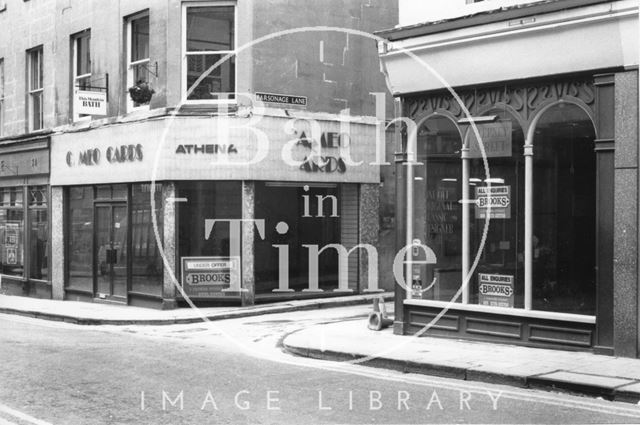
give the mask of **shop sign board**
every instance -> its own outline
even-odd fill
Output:
[[[491,206],[490,217],[492,219],[507,219],[511,218],[511,193],[510,186],[484,186],[475,188],[476,195],[475,210],[475,215],[476,219],[485,219],[490,205]]]
[[[74,111],[76,114],[97,115],[107,116],[107,93],[99,91],[91,91],[76,89],[74,91]]]
[[[380,183],[380,167],[377,161],[375,122],[364,119],[344,122],[326,116],[312,122],[313,115],[300,112],[301,118],[292,116],[214,117],[210,120],[176,117],[172,119],[147,120],[120,126],[102,126],[91,131],[91,137],[87,137],[86,132],[70,132],[52,135],[50,185],[104,184],[113,183],[185,180],[229,180],[337,183]]]
[[[479,304],[487,306],[514,308],[514,276],[510,275],[488,274],[478,273],[479,289]]]
[[[237,296],[238,292],[230,289],[232,286],[236,288],[240,286],[240,258],[236,256],[228,257],[215,256],[211,257],[182,257],[182,288],[189,297],[202,298]]]
[[[256,92],[255,95],[257,100],[261,102],[279,105],[296,106],[307,106],[307,97],[303,96],[298,96],[282,94],[278,94],[262,92]]]
[[[491,123],[475,124],[483,145],[485,152],[487,158],[502,157],[512,157],[512,124],[510,120],[505,120]],[[467,131],[467,137],[469,149],[468,158],[481,158],[483,157],[474,128],[470,126]]]
[[[32,150],[19,152],[13,152],[0,155],[0,177],[10,177],[43,174],[49,174],[49,151],[45,149]]]

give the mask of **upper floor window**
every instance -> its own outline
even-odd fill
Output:
[[[73,53],[72,57],[73,63],[72,68],[73,72],[72,77],[73,90],[79,89],[84,90],[90,89],[91,85],[91,62],[90,47],[91,35],[90,30],[86,30],[78,34],[72,36],[72,45]],[[90,117],[87,115],[78,114],[74,111],[73,117],[75,121],[85,117]]]
[[[183,11],[183,96],[189,101],[206,101],[229,102],[235,100],[235,3],[217,2],[215,4],[192,6],[186,5]]]
[[[149,85],[149,66],[150,62],[149,45],[149,17],[147,13],[136,15],[127,19],[126,23],[127,45],[127,87],[131,87],[135,85]],[[127,94],[127,110],[148,107],[149,101],[142,101],[138,102],[133,100]]]
[[[43,128],[43,48],[41,46],[27,51],[27,79],[28,101],[27,110],[28,120],[28,131],[35,131]]]

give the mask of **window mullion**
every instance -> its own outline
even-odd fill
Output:
[[[465,144],[461,150],[462,166],[462,201],[463,199],[462,208],[462,262],[461,266],[462,270],[462,284],[465,285],[462,294],[462,304],[468,304],[469,300],[471,276],[469,276],[470,268],[470,205],[470,166],[468,154],[470,149]]]
[[[525,209],[524,213],[525,217],[524,235],[524,310],[532,310],[532,300],[533,248],[533,149],[532,140],[528,139],[525,144],[524,148],[525,164]]]

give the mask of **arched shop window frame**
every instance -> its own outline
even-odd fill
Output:
[[[524,136],[524,141],[522,155],[524,159],[524,308],[518,311],[531,311],[533,303],[533,229],[534,201],[533,197],[534,175],[534,140],[536,131],[541,120],[547,112],[560,105],[570,105],[577,106],[591,122],[596,141],[598,137],[598,131],[594,114],[587,104],[578,98],[567,97],[557,100],[551,100],[538,106],[538,109],[530,120],[524,120],[522,116],[509,105],[498,103],[485,108],[476,115],[481,116],[499,110],[503,110],[505,114],[519,124]],[[462,199],[471,199],[469,191],[468,140],[465,136],[460,123],[453,115],[446,111],[439,110],[421,117],[416,124],[416,133],[429,120],[435,117],[444,117],[451,120],[459,131],[462,142],[462,146],[460,158],[462,163]],[[463,229],[462,234],[462,265],[461,283],[465,279],[475,256],[470,252],[470,233],[469,229],[470,211],[471,206],[467,203],[463,203],[462,214]],[[407,166],[407,226],[406,233],[407,245],[412,244],[413,233],[414,205],[412,201],[414,172],[412,166]],[[462,304],[469,304],[470,294],[470,283],[461,294]],[[478,305],[476,308],[490,312],[500,308]],[[408,160],[411,161],[411,146],[407,143]],[[406,269],[407,276],[411,276],[410,263]],[[406,299],[412,299],[411,291],[407,291]],[[416,136],[416,148],[413,152],[417,159],[417,133]],[[547,312],[551,314],[562,312]]]
[[[467,202],[463,202],[462,208],[463,212],[463,246],[462,283],[468,278],[468,282],[461,295],[463,304],[469,304],[471,298],[470,290],[472,286],[472,276],[467,276],[469,272],[477,254],[471,250],[471,232],[470,228],[471,218],[471,204]],[[503,114],[519,125],[524,141],[522,148],[526,145],[526,133],[527,125],[515,109],[510,106],[503,103],[497,103],[481,109],[477,113],[477,117],[494,117],[495,122],[499,120],[499,114]],[[473,132],[472,126],[467,124],[468,129],[465,134],[461,131],[463,139],[463,145],[461,157],[463,174],[462,179],[463,194],[462,199],[467,200],[471,200],[470,185],[470,160],[473,159],[469,156],[470,148],[469,144],[471,132]],[[493,177],[490,163],[489,165],[489,176]],[[482,218],[481,226],[484,230],[485,222]],[[526,299],[526,287],[525,289],[525,301]],[[524,190],[526,194],[526,183]],[[457,126],[460,127],[460,121]],[[477,269],[472,271],[477,272]],[[524,268],[526,271],[526,264]]]
[[[532,310],[533,300],[533,205],[533,185],[534,151],[535,147],[534,143],[535,133],[541,120],[547,112],[560,105],[574,105],[581,109],[589,119],[593,127],[595,139],[598,138],[596,122],[594,115],[588,106],[578,99],[561,99],[559,100],[550,102],[542,106],[536,115],[532,119],[526,134],[524,150],[525,162],[525,232],[524,236],[525,242],[525,310]]]
[[[406,198],[408,203],[406,207],[406,246],[412,245],[414,240],[414,215],[415,211],[414,202],[414,167],[422,165],[418,160],[418,135],[420,128],[426,124],[429,120],[436,118],[444,118],[450,121],[452,125],[456,128],[462,144],[464,140],[463,134],[455,116],[447,111],[439,110],[421,117],[415,124],[415,130],[416,134],[415,141],[415,146],[410,146],[411,138],[407,136],[407,143],[405,149],[407,153],[407,158],[406,167],[407,177]],[[411,277],[413,273],[411,261],[405,261],[405,275]],[[406,291],[406,299],[412,299],[412,291]],[[464,264],[462,276],[464,278]],[[408,134],[412,129],[408,129]],[[468,258],[463,255],[462,258]]]

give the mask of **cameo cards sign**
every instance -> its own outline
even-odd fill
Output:
[[[479,291],[479,304],[488,306],[514,308],[514,277],[510,275],[488,274],[478,273]]]
[[[379,183],[380,168],[377,162],[375,121],[347,122],[328,120],[310,122],[310,118],[294,118],[282,116],[244,117],[215,117],[204,119],[178,116],[133,122],[125,125],[105,125],[87,132],[83,131],[68,132],[52,135],[51,160],[56,166],[51,169],[51,185],[95,184],[183,180],[225,180],[313,182],[330,183]]]
[[[199,298],[208,298],[224,296],[237,296],[239,292],[229,289],[233,286],[237,288],[240,287],[240,257],[182,257],[182,270],[181,274],[183,291],[190,297]]]
[[[141,144],[131,145],[110,146],[105,149],[96,148],[92,148],[76,151],[68,151],[66,154],[66,163],[68,167],[83,166],[96,166],[104,162],[112,164],[116,163],[135,162],[142,161],[144,157],[143,148]]]
[[[475,213],[476,219],[485,219],[490,206],[490,219],[509,219],[511,216],[511,193],[510,186],[496,186],[486,187],[475,187],[476,194]]]
[[[500,157],[512,157],[512,122],[507,120],[491,123],[475,124],[487,158]],[[473,127],[469,126],[467,132],[467,136],[469,151],[468,158],[481,158],[483,157],[479,142]]]
[[[277,105],[300,106],[307,107],[307,97],[303,96],[295,96],[291,95],[279,94],[260,92],[255,92],[256,100],[261,102],[273,104]]]
[[[93,115],[107,115],[107,92],[91,91],[76,89],[74,91],[74,113],[78,114]]]
[[[304,157],[300,166],[300,170],[312,173],[335,173],[345,173],[348,169],[345,161],[341,154],[346,148],[348,151],[350,144],[350,138],[348,134],[333,132],[322,132],[319,141],[308,137],[305,131],[300,131],[296,145],[310,150]],[[318,146],[321,148],[322,154],[317,156],[315,153]]]

